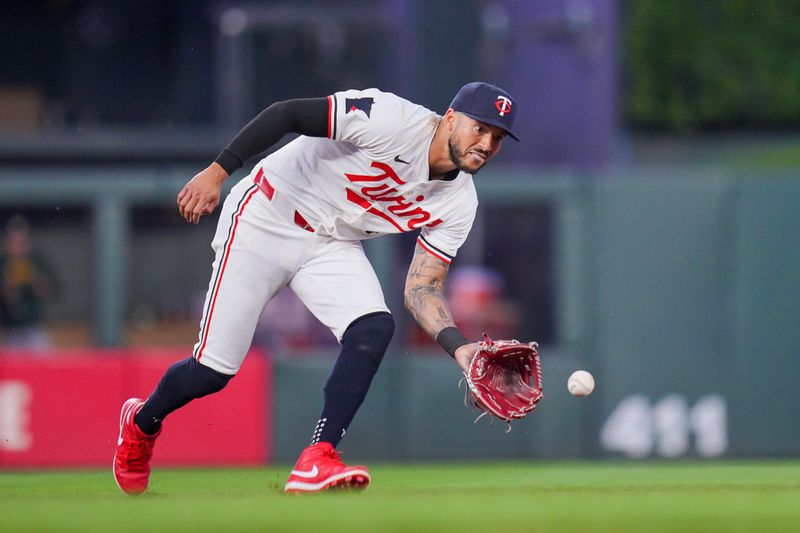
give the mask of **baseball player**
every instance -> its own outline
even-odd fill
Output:
[[[153,448],[165,416],[196,398],[220,391],[239,369],[248,350],[261,309],[282,288],[288,286],[341,343],[341,350],[324,388],[324,404],[309,444],[302,452],[284,487],[287,492],[315,492],[335,488],[365,488],[371,480],[366,467],[343,465],[335,449],[363,401],[393,333],[394,322],[373,269],[366,258],[360,241],[388,234],[413,231],[420,232],[405,285],[405,305],[423,329],[466,369],[477,346],[458,332],[443,293],[448,267],[470,231],[478,203],[472,176],[497,154],[506,136],[511,136],[516,109],[513,98],[499,87],[477,81],[462,87],[443,116],[392,94],[375,89],[341,91],[325,98],[287,100],[271,105],[242,129],[209,167],[192,177],[176,198],[181,216],[195,224],[219,204],[222,183],[245,161],[275,144],[286,134],[297,133],[301,136],[263,159],[231,191],[223,205],[212,245],[216,253],[198,338],[191,357],[171,365],[147,400],[132,398],[123,404],[113,470],[117,484],[125,493],[138,494],[147,489]]]

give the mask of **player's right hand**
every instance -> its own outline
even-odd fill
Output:
[[[185,185],[178,195],[177,200],[180,215],[188,222],[197,224],[202,216],[213,212],[220,200],[222,184],[229,174],[218,164],[213,162],[209,167],[198,173]]]

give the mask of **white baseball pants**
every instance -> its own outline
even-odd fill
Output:
[[[343,241],[316,234],[293,206],[287,205],[278,192],[273,190],[257,165],[253,172],[234,186],[223,205],[212,246],[216,254],[204,306],[199,335],[193,354],[199,362],[219,372],[232,375],[238,371],[250,346],[259,316],[268,302],[279,290],[288,285],[315,316],[340,340],[348,326],[358,317],[373,312],[388,311],[378,279],[366,257],[359,241]]]

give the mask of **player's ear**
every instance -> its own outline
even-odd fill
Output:
[[[457,117],[457,113],[453,108],[448,108],[443,117],[443,121],[449,132],[452,132],[455,128]]]

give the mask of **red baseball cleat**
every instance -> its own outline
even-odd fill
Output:
[[[113,465],[113,469],[115,480],[120,489],[127,494],[136,495],[143,493],[147,488],[151,470],[150,465],[154,444],[161,431],[153,435],[146,435],[135,425],[134,418],[145,402],[138,398],[130,398],[123,404],[120,415],[120,430]]]
[[[362,490],[366,488],[370,482],[370,476],[366,468],[362,466],[348,467],[342,461],[332,445],[326,442],[321,442],[304,448],[289,477],[285,487],[285,492],[304,493],[319,492],[331,489],[351,489]]]

